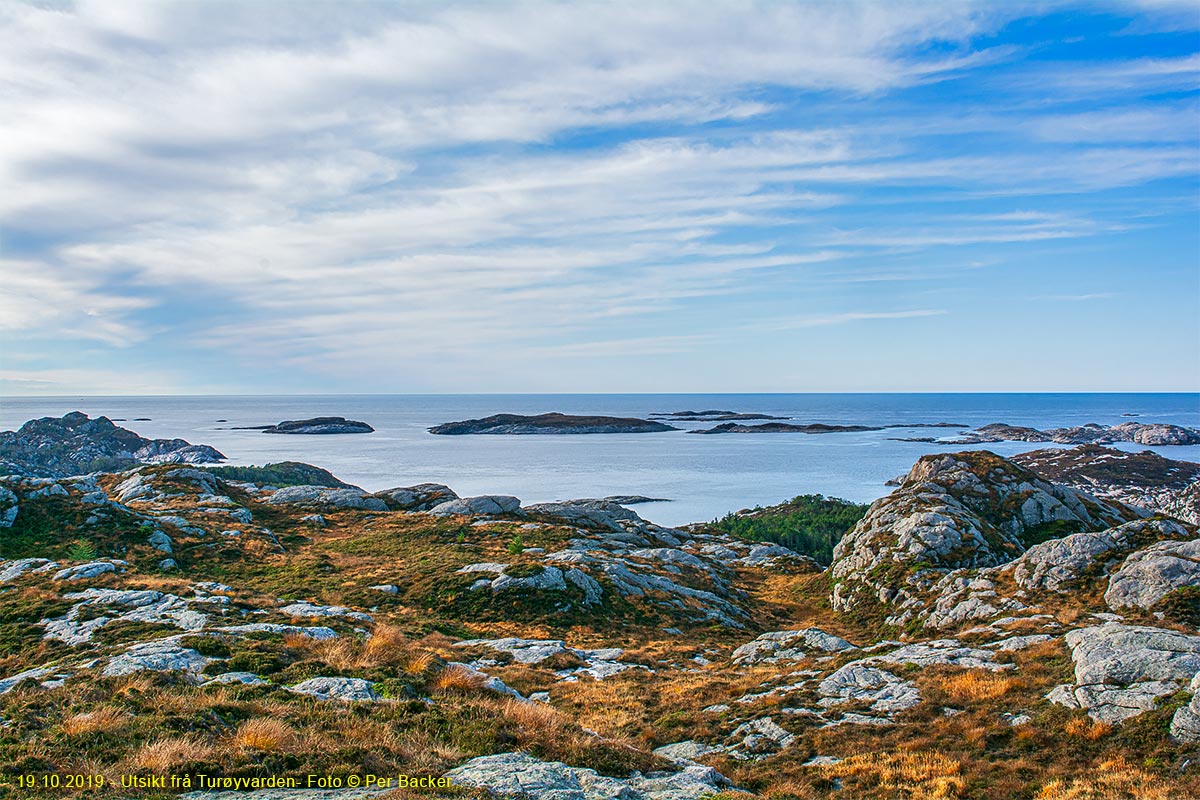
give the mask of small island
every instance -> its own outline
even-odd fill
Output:
[[[275,425],[265,426],[245,426],[232,428],[235,430],[258,430],[264,433],[275,434],[308,435],[322,435],[368,433],[374,432],[374,428],[365,422],[350,420],[343,417],[319,417],[301,420],[282,421]]]
[[[866,425],[834,425],[823,423],[795,424],[774,422],[752,425],[747,425],[730,422],[708,429],[687,431],[696,434],[753,433],[793,433],[814,434],[877,431],[895,428],[966,428],[964,424],[943,422],[933,423],[911,423],[870,426]]]
[[[742,413],[724,410],[706,410],[702,411],[680,411],[665,413],[651,413],[649,417],[687,421],[702,421],[707,422],[718,421],[722,422],[736,420],[781,420],[790,418],[757,413]]]
[[[472,419],[446,423],[429,428],[430,433],[438,435],[493,434],[510,435],[644,433],[674,431],[679,429],[660,422],[635,418],[625,418],[606,416],[586,416],[568,415],[556,412],[532,416],[509,414],[499,414],[479,419]]]

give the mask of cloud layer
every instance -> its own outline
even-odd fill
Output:
[[[221,4],[79,2],[60,6],[0,5],[0,186],[4,243],[0,330],[7,343],[1,380],[13,392],[112,391],[122,373],[151,374],[162,391],[401,391],[922,388],[885,369],[873,388],[858,374],[771,374],[769,365],[815,345],[869,360],[871,336],[911,336],[924,347],[954,342],[1004,286],[1044,316],[1050,298],[1109,297],[1146,269],[1195,320],[1195,252],[1183,231],[1195,212],[1197,87],[1194,36],[1178,6],[933,3],[797,3]],[[1094,253],[1112,242],[1142,253],[1139,236],[1164,242],[1148,266]],[[1178,344],[1187,323],[1155,334],[1177,343],[1167,358],[1197,361],[1197,342]],[[1078,47],[1063,41],[1062,14],[1087,33]],[[760,382],[746,374],[746,352],[759,353]],[[1025,271],[1034,263],[1052,266],[1032,288]],[[965,367],[958,388],[987,388]],[[1071,303],[1079,313],[1109,305]]]

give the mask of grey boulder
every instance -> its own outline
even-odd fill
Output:
[[[488,516],[517,513],[520,509],[520,500],[514,496],[492,495],[462,498],[441,503],[431,508],[428,513],[439,516],[454,516],[458,515],[467,516],[479,515]]]
[[[389,511],[387,504],[379,498],[367,496],[365,492],[357,489],[339,489],[310,485],[284,487],[278,490],[269,497],[266,502],[273,505],[296,505],[308,507],[324,507],[336,509],[354,509],[374,511]]]

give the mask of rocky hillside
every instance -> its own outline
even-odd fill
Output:
[[[1148,450],[1138,453],[1130,453],[1097,445],[1083,445],[1069,450],[1057,449],[1038,450],[1017,455],[1012,460],[1048,480],[1068,485],[1100,497],[1113,499],[1200,525],[1200,463],[1169,459]]]
[[[122,469],[137,463],[216,463],[226,459],[221,453],[208,445],[193,445],[181,439],[147,439],[127,429],[117,426],[104,416],[93,419],[80,412],[72,412],[60,418],[49,417],[28,421],[17,431],[0,431],[0,472],[41,477],[62,477],[100,470]]]
[[[449,486],[423,484],[368,494],[349,485],[271,485],[271,478],[298,472],[244,467],[234,474],[169,464],[60,479],[3,478],[7,527],[0,532],[0,760],[6,774],[203,775],[249,780],[271,776],[402,774],[445,780],[418,796],[639,800],[854,797],[970,798],[1183,797],[1200,793],[1199,541],[1194,527],[1054,483],[988,452],[927,457],[841,541],[827,571],[779,545],[746,541],[712,528],[666,529],[609,500],[527,505],[510,496],[459,497]],[[38,789],[22,797],[158,797],[181,791]],[[297,789],[237,797],[351,800],[362,790],[315,794]],[[229,799],[204,791],[189,798]]]

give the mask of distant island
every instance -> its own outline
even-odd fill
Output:
[[[259,430],[264,433],[275,434],[308,435],[318,435],[368,433],[374,432],[374,428],[365,422],[350,420],[343,417],[320,417],[302,420],[284,421],[274,425],[233,427],[232,430]]]
[[[1067,444],[1102,444],[1125,442],[1154,446],[1187,445],[1200,444],[1200,431],[1172,424],[1126,422],[1111,427],[1092,423],[1081,426],[1043,430],[1027,427],[996,423],[986,425],[952,439],[920,438],[896,439],[903,441],[951,445],[982,444],[1007,441],[1040,442]]]
[[[625,418],[606,416],[578,416],[559,413],[549,413],[535,416],[508,414],[499,414],[480,419],[471,419],[446,423],[429,428],[430,433],[440,435],[491,434],[514,435],[643,433],[673,431],[680,429],[660,422],[635,418]]]
[[[706,410],[704,411],[679,411],[666,413],[658,412],[650,414],[650,418],[659,418],[690,421],[718,421],[741,420],[778,420],[789,419],[789,417],[774,416],[760,413],[742,413],[724,410]]]
[[[687,433],[700,434],[748,433],[788,433],[821,434],[825,433],[878,431],[893,428],[967,428],[966,424],[940,422],[934,423],[891,424],[878,426],[856,425],[832,425],[823,423],[795,424],[774,422],[755,425],[744,425],[730,422],[704,430],[692,430]]]

